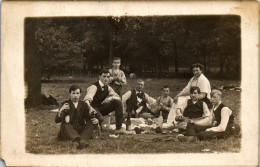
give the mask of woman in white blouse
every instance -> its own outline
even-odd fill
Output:
[[[180,107],[178,106],[181,106],[183,102],[187,101],[187,99],[190,99],[190,95],[189,97],[190,92],[190,88],[194,86],[199,88],[201,92],[198,98],[203,100],[208,106],[208,108],[211,108],[211,105],[209,100],[210,98],[211,87],[209,82],[208,80],[202,72],[202,71],[204,68],[205,67],[201,64],[197,63],[191,66],[192,71],[194,76],[192,77],[185,88],[178,94],[174,97],[174,101],[175,105],[174,104],[168,116],[167,123],[170,125],[174,123],[175,125],[176,123],[175,119],[176,115],[176,109]]]

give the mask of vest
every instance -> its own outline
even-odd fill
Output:
[[[184,115],[184,117],[193,118],[197,118],[202,117],[203,113],[203,101],[199,100],[194,104],[193,104],[191,99],[189,99],[187,103],[187,106],[185,110],[184,111],[183,117]]]
[[[95,85],[97,88],[97,90],[95,95],[94,95],[92,103],[91,102],[92,107],[99,107],[104,100],[105,100],[108,95],[109,91],[108,93],[108,86],[105,86],[103,92],[101,87],[99,83],[100,82],[97,82],[92,85]]]
[[[221,111],[224,106],[225,108],[225,105],[221,103],[218,107],[214,112],[216,122],[217,122],[215,126],[219,126],[219,125],[221,122]],[[234,122],[234,118],[233,114],[231,114],[229,119],[227,127],[233,123]]]
[[[78,104],[77,108],[75,108],[73,102],[70,100],[68,100],[61,104],[63,105],[64,103],[68,103],[70,107],[70,109],[68,110],[64,110],[63,114],[62,115],[62,122],[65,123],[65,118],[68,114],[70,117],[70,121],[68,122],[72,125],[77,125],[77,126],[79,125],[84,126],[85,124],[86,113],[85,112],[87,108],[86,104],[81,101],[78,102]]]
[[[136,110],[138,108],[137,103],[137,97],[135,89],[132,89],[131,92],[131,96],[126,102],[127,107],[126,111],[130,113],[133,111],[131,110]],[[142,95],[142,101],[145,101],[146,102],[145,96],[144,92],[141,91]]]

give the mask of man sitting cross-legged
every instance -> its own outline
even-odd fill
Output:
[[[88,107],[83,101],[79,100],[81,93],[81,89],[80,87],[76,85],[72,85],[69,89],[70,97],[70,99],[63,102],[62,103],[58,113],[57,114],[55,118],[55,122],[58,123],[62,122],[61,123],[60,131],[58,137],[59,140],[71,140],[72,142],[73,150],[77,149],[78,148],[82,148],[88,146],[87,139],[91,139],[92,137],[94,126],[93,124],[97,124],[98,122],[99,121],[95,118],[90,118]]]
[[[186,129],[187,124],[191,121],[198,125],[209,125],[210,123],[209,115],[210,116],[209,110],[205,102],[204,102],[198,98],[198,97],[200,93],[200,89],[197,87],[191,87],[190,91],[190,95],[191,99],[186,100],[180,107],[180,110],[177,109],[176,114],[175,120],[178,121],[176,124],[179,128],[184,129]],[[183,114],[182,112],[183,110]]]
[[[148,105],[155,104],[156,100],[143,91],[144,87],[144,81],[140,79],[136,81],[136,88],[132,89],[131,91],[127,91],[122,97],[122,100],[128,114],[129,112],[131,116],[132,117],[134,118],[139,117],[149,118],[153,117],[152,113],[148,107]]]
[[[161,111],[162,113],[162,114],[164,122],[166,122],[166,121],[168,117],[169,112],[171,109],[173,105],[173,99],[169,96],[170,92],[170,90],[169,85],[168,87],[167,85],[163,87],[162,91],[162,95],[157,98],[156,103],[154,109],[152,109],[153,114],[154,113],[157,113],[158,117],[160,113]]]
[[[107,115],[112,112],[115,111],[116,123],[116,127],[115,134],[132,134],[132,132],[126,131],[126,130],[122,128],[123,116],[123,111],[122,102],[118,94],[114,92],[114,90],[109,86],[108,86],[110,79],[110,75],[109,71],[105,70],[101,70],[99,74],[99,79],[98,81],[87,88],[87,93],[83,101],[86,103],[90,111],[92,111],[100,113],[104,116]]]
[[[227,107],[221,102],[222,94],[219,90],[212,90],[211,95],[211,102],[213,106],[212,111],[213,124],[209,126],[200,126],[193,123],[188,124],[186,131],[186,135],[195,138],[193,137],[198,138],[201,140],[206,140],[216,138],[225,138],[230,136],[231,135],[239,133],[240,129],[239,126],[234,123],[234,117],[231,109]]]

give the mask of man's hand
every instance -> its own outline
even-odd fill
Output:
[[[194,123],[194,122],[191,118],[190,120],[189,118],[188,123]]]
[[[122,80],[122,78],[118,77],[117,78],[117,79],[120,83]]]
[[[163,110],[167,110],[166,106],[164,105],[160,108]]]
[[[61,115],[62,111],[67,110],[71,109],[70,108],[68,103],[64,103],[62,107],[61,107],[59,111],[58,116],[61,117]]]
[[[97,118],[93,118],[91,120],[93,125],[94,124],[98,124],[98,122],[99,122]]]
[[[211,128],[209,128],[204,131],[212,131]]]
[[[94,108],[90,106],[89,109],[89,115],[91,116],[96,114],[97,112]]]
[[[118,77],[116,76],[111,79],[113,80],[118,80]]]
[[[184,116],[180,115],[178,117],[177,115],[175,119],[177,120],[175,121],[180,121],[184,120]]]
[[[161,106],[156,106],[156,110],[158,111],[161,110]]]

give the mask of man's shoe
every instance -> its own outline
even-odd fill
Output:
[[[114,132],[114,134],[121,134],[130,135],[134,133],[130,131],[126,131],[126,130],[122,128],[118,130],[116,129]]]
[[[75,151],[79,148],[79,143],[77,142],[72,142],[72,150]]]
[[[79,142],[79,148],[82,149],[89,146],[89,144],[87,143],[88,142],[83,139],[82,138]]]

